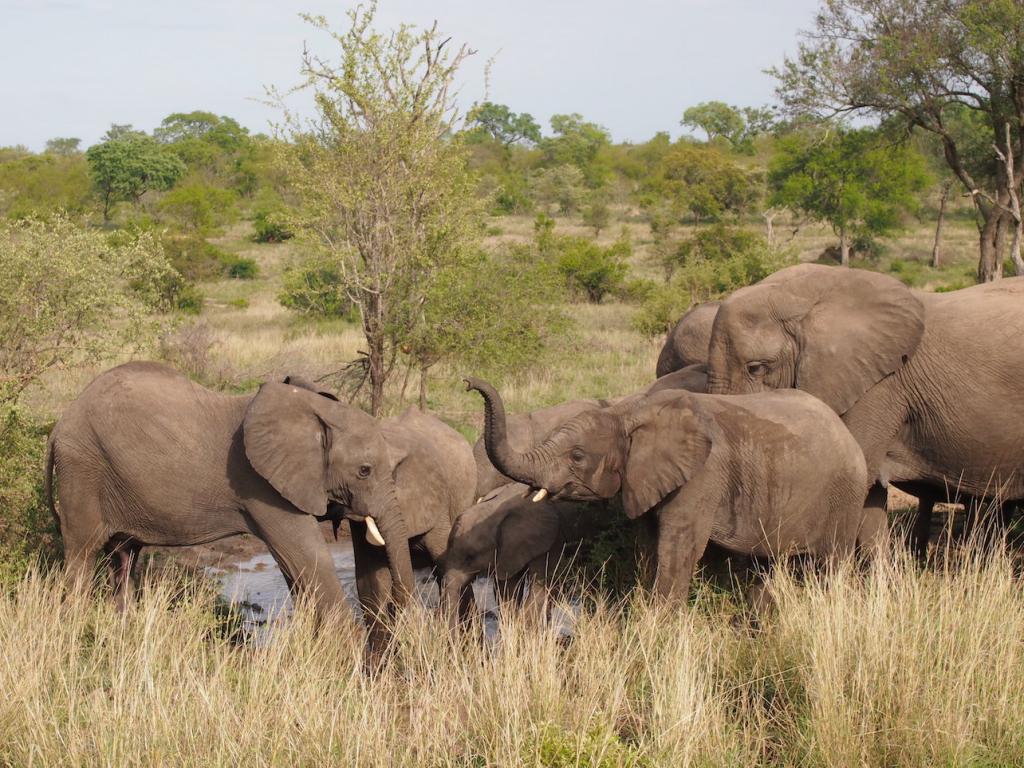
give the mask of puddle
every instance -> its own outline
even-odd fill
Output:
[[[218,580],[221,586],[220,593],[223,598],[239,608],[243,619],[243,634],[256,643],[266,642],[276,621],[288,616],[292,609],[292,601],[283,576],[269,553],[261,553],[246,559],[215,568],[207,568],[207,573]],[[361,620],[355,581],[354,560],[350,542],[342,539],[329,545],[336,572],[356,617]],[[487,637],[496,639],[498,631],[497,608],[491,580],[487,578],[478,578],[473,586],[477,609],[483,613]],[[435,609],[438,603],[438,587],[430,569],[417,569],[414,573],[416,584],[416,598],[428,608]],[[561,634],[570,634],[575,615],[556,606],[552,613],[552,619]]]

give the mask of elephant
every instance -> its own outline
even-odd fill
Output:
[[[101,373],[65,411],[48,439],[45,492],[62,534],[68,577],[76,585],[91,584],[97,554],[103,549],[109,556],[109,574],[116,602],[123,608],[133,599],[132,569],[140,548],[146,545],[181,546],[205,543],[239,533],[252,533],[266,543],[294,595],[310,595],[319,618],[345,605],[345,596],[315,517],[340,514],[357,523],[386,563],[395,604],[403,604],[414,589],[407,522],[392,473],[392,459],[379,423],[362,411],[314,390],[306,382],[265,382],[255,395],[228,396],[205,389],[164,364],[135,361]]]
[[[548,438],[527,452],[518,452],[508,443],[503,403],[493,386],[472,377],[466,385],[482,394],[485,405],[485,444],[492,463],[508,476],[539,490],[533,499],[576,500],[610,499],[620,493],[624,512],[632,519],[655,512],[658,528],[655,592],[678,603],[687,597],[693,569],[710,541],[727,551],[767,558],[802,553],[832,562],[862,547],[871,549],[884,542],[887,531],[884,515],[862,507],[868,472],[859,446],[834,411],[811,395],[793,390],[742,396],[717,396],[678,390],[660,392],[621,406],[582,412],[559,427]]]
[[[535,504],[530,500],[530,487],[519,483],[510,483],[492,491],[458,517],[452,529],[445,558],[441,594],[453,630],[464,618],[468,605],[463,599],[468,585],[481,573],[492,574],[496,581],[496,592],[500,599],[520,595],[528,588],[524,607],[528,615],[536,619],[544,617],[553,574],[567,547],[593,536],[602,528],[601,515],[604,510],[591,503],[545,500]]]
[[[425,554],[428,563],[441,572],[453,524],[458,515],[473,504],[476,468],[471,447],[464,437],[436,417],[412,407],[400,415],[380,421],[381,431],[392,462],[392,473],[398,496],[399,507],[403,510],[407,535],[414,554]],[[365,524],[350,516],[357,592],[371,639],[370,647],[381,648],[388,638],[389,595],[392,591],[392,575],[385,552],[368,541],[365,535]],[[462,601],[471,601],[471,590],[466,590]]]
[[[1016,502],[1024,497],[1024,429],[1015,415],[1024,410],[1024,278],[1012,278],[945,293],[915,292],[893,277],[863,270],[805,264],[785,268],[754,285],[736,291],[721,304],[714,325],[709,350],[709,393],[738,394],[790,387],[804,390],[822,399],[840,415],[864,451],[871,488],[866,504],[884,507],[884,488],[890,483],[922,499],[925,516],[914,525],[917,554],[926,552],[930,504],[951,496]]]
[[[706,363],[713,323],[719,307],[719,302],[712,301],[693,306],[680,318],[668,334],[666,341],[659,355],[656,367],[656,374],[658,378],[691,365]]]

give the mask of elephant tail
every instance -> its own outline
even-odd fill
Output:
[[[55,521],[58,530],[61,530],[61,522],[57,509],[54,494],[54,483],[53,485],[55,462],[55,445],[56,429],[53,429],[48,438],[46,450],[44,475],[43,480],[43,490],[46,503]]]

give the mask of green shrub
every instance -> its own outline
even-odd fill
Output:
[[[654,337],[667,332],[681,315],[693,304],[718,298],[741,287],[755,283],[783,267],[795,262],[794,254],[770,248],[761,236],[733,227],[717,224],[700,231],[678,247],[671,258],[671,277],[668,284],[650,293],[634,318],[634,327],[643,334]]]
[[[236,256],[226,261],[227,271],[227,276],[234,279],[241,279],[248,280],[256,278],[258,274],[258,266],[254,259]]]
[[[576,237],[567,237],[558,239],[557,248],[558,252],[557,265],[559,272],[565,277],[567,286],[570,292],[577,295],[584,295],[591,303],[600,303],[605,295],[618,290],[624,282],[628,269],[626,261],[632,253],[632,247],[628,239],[621,239],[609,247],[602,247],[593,241]]]
[[[1,408],[0,413],[0,587],[9,588],[22,578],[27,568],[41,559],[44,563],[60,560],[60,546],[57,528],[43,495],[44,455],[49,426],[32,421],[16,408]]]
[[[193,315],[198,315],[202,310],[204,302],[204,297],[201,291],[193,284],[184,284],[177,292],[175,307],[180,311],[186,314]]]
[[[257,211],[254,216],[254,241],[260,243],[276,243],[285,241],[293,237],[293,233],[290,229],[283,211]]]
[[[206,232],[231,222],[237,215],[236,206],[237,196],[230,190],[214,187],[197,180],[191,180],[179,184],[163,195],[157,208],[164,219],[175,223],[183,230],[195,232]]]
[[[338,317],[354,319],[355,308],[343,288],[338,265],[331,259],[319,255],[315,255],[300,260],[285,268],[282,281],[283,287],[277,298],[283,306],[306,315],[325,317]]]
[[[556,723],[547,723],[539,729],[535,742],[523,756],[522,765],[539,765],[548,768],[642,768],[653,764],[642,756],[637,749],[623,742],[615,733],[599,728],[595,728],[585,733],[575,733]]]

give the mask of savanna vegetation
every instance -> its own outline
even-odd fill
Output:
[[[1019,198],[1024,160],[1024,19],[1016,2],[846,1],[826,3],[813,31],[778,71],[779,105],[679,104],[680,123],[697,134],[625,144],[582,114],[555,114],[544,126],[521,105],[458,102],[452,82],[470,55],[433,28],[374,35],[372,8],[355,12],[340,30],[310,17],[330,53],[300,60],[301,83],[315,96],[316,115],[293,115],[283,98],[281,126],[272,135],[254,134],[230,117],[206,112],[175,113],[145,130],[117,123],[91,148],[72,137],[51,137],[42,152],[0,147],[0,645],[3,649],[0,760],[3,764],[512,765],[1012,765],[1024,762],[1024,596],[1008,556],[950,549],[946,563],[923,572],[897,551],[867,574],[844,572],[827,580],[772,577],[778,610],[757,633],[733,629],[734,597],[702,585],[690,613],[671,615],[639,594],[623,601],[600,577],[603,557],[626,550],[615,540],[594,548],[588,600],[570,644],[505,617],[499,644],[451,641],[436,617],[417,609],[400,618],[394,673],[368,678],[360,672],[361,630],[351,623],[317,635],[303,609],[266,646],[238,648],[207,584],[155,574],[138,609],[116,616],[107,603],[65,596],[51,567],[60,562],[59,538],[41,492],[46,434],[62,409],[100,370],[132,357],[161,358],[210,388],[239,392],[288,373],[309,376],[380,416],[418,402],[475,440],[482,421],[479,403],[460,383],[467,372],[496,379],[513,411],[630,392],[651,382],[663,333],[691,304],[725,295],[790,263],[815,260],[886,272],[915,287],[943,292],[1023,271]],[[835,118],[856,113],[856,128]]]

